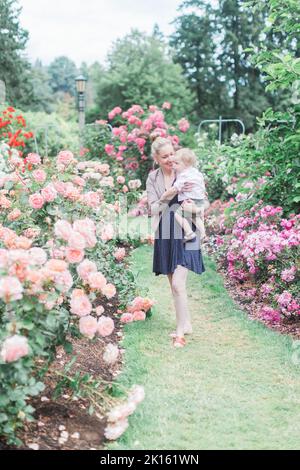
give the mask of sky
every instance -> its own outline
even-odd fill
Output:
[[[38,58],[42,60],[43,64],[48,65],[56,56],[65,55],[75,62],[78,67],[84,61],[90,64],[96,61],[104,64],[106,55],[115,40],[129,33],[133,27],[147,33],[151,33],[156,22],[167,37],[175,28],[170,24],[178,14],[177,9],[183,0],[50,0],[19,0],[19,4],[22,8],[20,19],[22,27],[29,31],[29,39],[26,52],[28,59],[33,62]]]

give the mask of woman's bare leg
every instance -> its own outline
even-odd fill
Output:
[[[185,333],[191,333],[192,328],[191,325],[191,319],[190,314],[188,309],[188,305],[186,287],[187,276],[188,274],[188,269],[180,265],[178,265],[174,272],[171,280],[172,292],[174,300],[176,315],[176,319],[177,323],[176,332],[177,336],[183,337]]]

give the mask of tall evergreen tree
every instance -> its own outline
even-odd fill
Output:
[[[17,0],[0,0],[0,79],[4,81],[6,86],[6,100],[12,105],[26,108],[28,104],[32,101],[33,89],[30,79],[30,65],[24,56],[24,52],[28,38],[28,32],[20,26],[19,18],[22,8],[18,6]]]
[[[54,59],[51,63],[48,68],[48,72],[50,80],[50,85],[54,93],[58,92],[69,93],[71,96],[75,96],[75,79],[78,74],[77,68],[74,62],[65,56],[61,56]]]

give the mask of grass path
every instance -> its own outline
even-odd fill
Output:
[[[118,381],[127,386],[137,383],[144,385],[147,397],[130,420],[130,426],[124,435],[109,447],[113,449],[176,450],[226,449],[300,449],[300,366],[294,365],[292,359],[294,351],[291,339],[269,330],[257,322],[249,320],[245,314],[239,310],[229,297],[211,259],[205,259],[206,273],[201,276],[189,273],[189,302],[195,333],[188,341],[188,347],[174,351],[168,334],[175,326],[175,315],[166,276],[155,277],[151,271],[152,257],[152,248],[145,246],[133,251],[133,269],[138,275],[139,286],[150,288],[149,296],[157,301],[154,314],[151,319],[126,326],[125,349],[125,369]]]

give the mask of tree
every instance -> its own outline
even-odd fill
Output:
[[[185,0],[179,10],[183,13],[175,20],[176,30],[171,39],[171,44],[175,51],[175,59],[183,68],[192,88],[197,92],[197,112],[200,117],[217,117],[221,114],[225,117],[242,118],[249,131],[255,124],[256,118],[270,103],[270,97],[265,92],[260,71],[250,62],[250,53],[247,49],[257,47],[262,41],[261,35],[266,19],[266,14],[263,9],[255,14],[251,9],[246,7],[244,0],[219,0],[213,4],[207,0]]]
[[[75,79],[78,74],[78,71],[74,62],[64,55],[59,57],[55,58],[48,68],[48,72],[50,80],[50,85],[54,93],[59,92],[69,93],[71,96],[75,96]]]
[[[156,30],[154,35],[148,36],[134,29],[130,34],[116,41],[107,59],[108,67],[99,82],[97,93],[97,104],[101,117],[105,117],[108,111],[117,106],[127,108],[136,103],[145,107],[152,104],[161,105],[166,101],[172,102],[172,112],[175,119],[192,111],[194,97],[189,88],[187,80],[183,77],[180,65],[173,63],[172,58],[165,42],[160,39]]]
[[[217,31],[217,21],[216,12],[212,6],[206,2],[201,1],[187,1],[182,4],[180,8],[182,15],[177,18],[174,22],[176,29],[175,33],[171,37],[170,44],[174,51],[174,58],[175,62],[180,64],[189,82],[192,89],[196,93],[195,109],[199,118],[212,118],[219,114],[224,114],[229,106],[229,100],[226,90],[226,86],[220,72],[220,65],[217,59],[217,43],[216,39]],[[196,7],[191,12],[190,7]],[[185,9],[190,10],[185,13]]]
[[[0,79],[4,81],[6,86],[6,98],[9,103],[17,107],[22,107],[26,108],[28,104],[32,101],[33,91],[32,85],[30,81],[30,64],[22,54],[26,46],[28,38],[28,32],[20,27],[19,16],[22,9],[16,5],[19,3],[15,0],[0,0]]]

